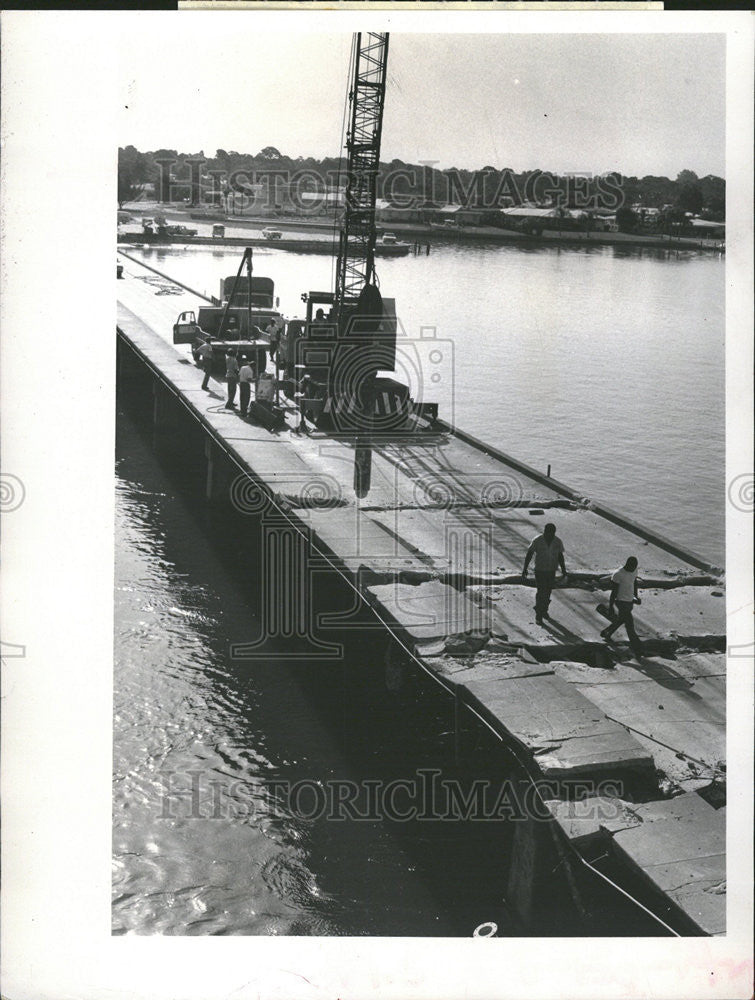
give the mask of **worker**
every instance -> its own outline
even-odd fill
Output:
[[[251,385],[255,378],[254,368],[248,359],[243,358],[238,377],[239,387],[239,396],[240,416],[246,417],[250,401],[251,389]]]
[[[226,353],[226,367],[227,397],[226,408],[235,408],[235,396],[238,383],[239,369],[235,351],[230,347]]]
[[[269,352],[270,360],[274,362],[277,371],[277,364],[276,357],[280,341],[280,329],[278,322],[275,318],[271,318],[266,329],[266,333],[269,343]]]
[[[612,618],[618,609],[618,613],[614,622],[602,630],[600,634],[603,639],[610,640],[614,632],[624,624],[632,650],[637,656],[641,650],[641,644],[635,629],[632,613],[634,605],[642,603],[638,595],[638,581],[637,577],[638,561],[636,557],[630,556],[626,561],[623,567],[615,571],[611,578],[611,594],[609,604],[609,613]]]
[[[534,554],[535,562],[536,598],[535,603],[536,623],[542,626],[544,617],[548,617],[548,613],[551,595],[555,582],[556,568],[560,566],[563,578],[567,576],[565,567],[563,543],[556,533],[556,525],[549,523],[544,526],[543,533],[533,540],[526,553],[522,574],[523,582],[526,578],[529,564]]]
[[[201,388],[205,391],[209,391],[209,380],[212,368],[212,358],[213,354],[212,345],[212,338],[208,335],[206,339],[202,344],[197,351],[197,357],[204,372],[204,377]]]
[[[328,325],[328,322],[325,316],[324,310],[322,308],[318,308],[310,325],[310,336],[319,337],[324,335]]]

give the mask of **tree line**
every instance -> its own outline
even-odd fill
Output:
[[[515,171],[488,165],[473,171],[461,168],[441,169],[431,162],[412,164],[397,159],[380,163],[377,185],[378,196],[399,205],[420,201],[460,204],[493,212],[523,203],[553,204],[566,209],[605,210],[616,212],[623,229],[631,224],[632,205],[665,210],[666,217],[683,217],[687,212],[717,221],[725,220],[725,179],[712,175],[699,177],[692,170],[682,170],[675,179],[652,175],[637,177],[614,172],[602,175],[564,174],[547,170]],[[243,195],[256,183],[297,185],[303,190],[329,190],[345,183],[345,162],[337,158],[289,157],[270,145],[254,155],[217,149],[213,156],[167,149],[141,152],[131,145],[118,149],[118,204],[134,200],[150,188],[160,201],[187,201],[193,205],[220,203],[235,191]]]

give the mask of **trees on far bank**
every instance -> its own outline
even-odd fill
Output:
[[[691,170],[681,170],[675,179],[659,176],[623,176],[615,172],[599,177],[586,174],[578,176],[533,170],[518,171],[487,165],[478,170],[440,168],[432,163],[412,164],[396,158],[380,164],[377,181],[378,197],[403,201],[456,203],[493,212],[522,203],[554,205],[588,212],[602,209],[615,210],[617,204],[667,211],[672,207],[718,221],[725,219],[725,179],[712,175],[700,177]],[[148,184],[154,184],[157,199],[174,201],[189,200],[195,204],[221,204],[236,195],[243,197],[245,187],[261,184],[277,191],[288,186],[305,191],[327,190],[344,184],[343,161],[335,157],[317,158],[287,155],[272,145],[263,147],[256,155],[218,148],[213,157],[164,149],[142,154],[131,145],[119,150],[118,175],[118,205],[137,196]],[[620,224],[628,231],[642,220],[622,212]]]
[[[150,172],[148,156],[140,152],[131,144],[123,148],[119,148],[118,153],[117,188],[117,197],[119,210],[125,202],[134,200],[142,190],[149,177]]]
[[[676,206],[684,212],[690,212],[694,215],[698,215],[702,212],[704,203],[704,198],[702,190],[699,183],[695,182],[685,182],[680,185],[676,201]]]
[[[639,220],[637,213],[627,206],[622,206],[616,210],[616,224],[619,232],[626,233],[630,233],[634,231],[638,224]]]

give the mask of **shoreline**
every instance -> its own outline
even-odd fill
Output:
[[[580,232],[568,230],[547,230],[538,235],[486,226],[442,227],[419,223],[397,222],[378,222],[378,227],[385,232],[392,232],[409,242],[433,243],[438,242],[471,242],[503,245],[520,245],[529,247],[556,246],[592,247],[613,246],[669,251],[688,250],[703,252],[723,253],[720,240],[610,232]],[[131,207],[122,209],[133,213],[162,212],[169,219],[189,219],[195,222],[209,224],[217,223],[237,228],[257,230],[272,225],[282,230],[304,233],[322,232],[332,235],[335,222],[331,219],[292,218],[287,216],[230,216],[198,211],[178,206],[162,207],[150,204],[130,203]],[[226,237],[237,242],[240,238]]]

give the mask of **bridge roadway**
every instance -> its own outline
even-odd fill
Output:
[[[225,384],[216,378],[205,393],[188,348],[171,344],[172,325],[179,311],[202,304],[197,295],[123,255],[124,277],[118,284],[118,335],[206,430],[207,437],[233,458],[352,583],[403,647],[454,696],[458,718],[471,711],[520,756],[535,779],[600,781],[610,779],[645,789],[640,804],[613,795],[609,810],[600,795],[575,803],[559,797],[548,805],[566,837],[584,859],[608,853],[667,899],[670,909],[694,933],[725,933],[725,599],[720,569],[515,460],[442,424],[408,439],[376,442],[370,494],[360,502],[352,490],[353,442],[320,434],[296,435],[298,415],[291,405],[285,430],[273,434],[223,408]],[[633,553],[639,558],[642,604],[634,615],[644,654],[636,658],[621,640],[609,646],[598,637],[605,623],[595,608],[607,599],[609,574]],[[533,578],[523,584],[520,573],[526,547],[546,521],[554,521],[565,546],[568,578],[554,590],[550,617],[542,627],[535,623]]]

